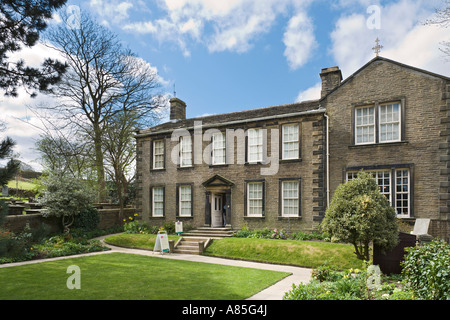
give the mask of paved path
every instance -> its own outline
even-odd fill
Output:
[[[119,252],[144,255],[160,258],[179,260],[184,260],[197,262],[219,264],[223,265],[244,267],[253,268],[276,271],[287,272],[291,273],[291,275],[271,286],[265,289],[251,297],[247,300],[282,300],[284,293],[292,289],[292,285],[293,283],[297,284],[301,282],[306,283],[310,281],[312,269],[299,267],[271,264],[220,258],[201,255],[179,254],[174,253],[166,254],[154,253],[153,251],[145,250],[124,248],[110,245],[105,243],[103,244],[110,248],[110,251],[105,251],[79,255],[75,256],[69,256],[40,260],[34,260],[25,262],[6,264],[0,265],[0,268],[47,261],[58,260],[82,256],[100,254],[107,254],[113,252]],[[99,240],[101,241],[105,238],[100,236]]]

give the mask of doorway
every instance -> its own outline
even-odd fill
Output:
[[[225,210],[224,205],[226,202],[225,198],[225,194],[219,193],[214,193],[212,194],[211,205],[211,220],[212,227],[223,227],[225,224]]]

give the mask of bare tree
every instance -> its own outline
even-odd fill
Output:
[[[446,0],[444,1],[443,2],[443,7],[439,9],[436,9],[435,15],[432,19],[428,19],[425,23],[427,25],[437,25],[444,28],[448,28],[450,25],[450,0]],[[442,41],[440,50],[447,56],[450,56],[450,41]]]
[[[113,120],[118,113],[126,111],[133,111],[140,115],[141,120],[150,118],[154,110],[159,107],[156,90],[160,85],[158,76],[155,69],[123,46],[115,34],[97,23],[88,15],[83,12],[80,18],[79,29],[69,28],[63,23],[49,30],[47,37],[50,43],[65,59],[69,68],[59,85],[55,95],[60,103],[50,107],[55,110],[67,121],[75,124],[80,132],[90,137],[93,144],[95,164],[99,189],[98,200],[103,202],[106,198],[104,157],[103,143],[105,128],[109,127],[108,122]],[[63,21],[67,21],[67,17],[63,17]]]

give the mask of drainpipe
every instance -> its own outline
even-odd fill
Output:
[[[330,157],[329,150],[329,118],[327,114],[325,112],[324,115],[326,119],[326,179],[327,185],[326,189],[327,199],[327,207],[329,206],[330,198],[330,190],[329,175],[330,177],[329,171],[330,173],[329,166],[329,155]]]

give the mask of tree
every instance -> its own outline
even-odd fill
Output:
[[[8,161],[5,167],[0,169],[0,187],[7,184],[14,176],[19,168],[20,162],[12,159]],[[6,159],[12,152],[12,148],[14,147],[15,143],[11,138],[7,137],[0,142],[0,160]],[[0,132],[5,131],[5,126],[3,122],[0,122]]]
[[[340,185],[337,189],[328,207],[324,218],[321,224],[321,229],[331,235],[333,240],[346,243],[350,243],[354,245],[356,255],[360,259],[368,261],[370,259],[369,248],[370,243],[376,244],[382,250],[387,251],[395,247],[398,241],[398,228],[395,211],[385,196],[379,192],[377,184],[375,180],[370,174],[360,171],[357,178]]]
[[[158,95],[153,90],[159,86],[159,80],[156,70],[138,58],[129,50],[123,47],[116,35],[90,18],[84,11],[80,18],[79,29],[68,28],[63,24],[48,31],[48,39],[54,47],[68,62],[69,68],[59,85],[55,95],[60,102],[51,108],[76,126],[78,130],[91,139],[93,146],[99,192],[98,201],[104,201],[106,197],[103,141],[105,129],[108,123],[119,113],[126,111],[134,111],[143,119],[151,114],[159,105]],[[67,21],[67,17],[63,17],[63,21]]]
[[[445,0],[442,8],[436,10],[435,14],[433,18],[426,21],[425,24],[428,25],[437,25],[444,28],[448,28],[450,25],[450,0]],[[442,41],[441,43],[442,47],[440,49],[445,55],[450,56],[450,41]]]
[[[44,206],[43,217],[56,217],[61,218],[61,222],[63,227],[64,233],[70,233],[70,226],[73,224],[75,216],[79,214],[90,207],[93,201],[92,193],[88,189],[81,180],[58,173],[53,173],[45,179],[43,183],[46,189],[43,193],[43,197],[39,199],[39,203]]]
[[[39,39],[39,33],[43,31],[47,26],[46,19],[51,19],[53,11],[58,9],[64,5],[67,0],[37,0],[33,1],[25,0],[1,0],[0,6],[0,88],[4,89],[6,96],[17,97],[17,87],[22,86],[26,89],[38,90],[46,92],[51,91],[51,86],[57,83],[68,66],[58,61],[49,58],[44,61],[40,69],[26,66],[23,60],[14,62],[9,59],[8,53],[16,52],[21,50],[23,45],[27,47],[31,47],[35,45]],[[31,96],[35,96],[37,92],[32,92]]]

